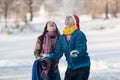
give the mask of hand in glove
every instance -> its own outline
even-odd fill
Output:
[[[40,55],[36,54],[35,56],[36,60],[39,60],[40,59]]]
[[[40,60],[40,57],[36,57],[36,60]]]
[[[40,58],[42,61],[47,59],[47,56],[50,54],[40,54]]]
[[[70,52],[70,56],[73,57],[77,57],[79,53],[77,50],[74,50]]]

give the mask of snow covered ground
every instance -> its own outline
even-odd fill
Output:
[[[119,37],[120,31],[120,19],[110,20],[105,21],[103,20],[94,20],[88,19],[90,20],[82,20],[81,22],[81,26],[82,32],[83,30],[86,35],[88,40],[88,51],[91,58],[91,63],[92,63],[91,67],[91,71],[90,75],[89,80],[120,80],[120,76],[119,78],[120,72],[120,35]],[[14,35],[10,35],[0,34],[0,80],[31,80],[31,75],[32,65],[35,59],[33,53],[36,41],[36,39],[39,34],[37,33],[31,33],[33,34],[29,34],[23,35],[24,34]],[[59,67],[62,79],[63,80],[64,76],[64,73],[66,69],[66,62],[64,57],[60,60]],[[58,24],[60,31],[62,31],[64,26],[63,25],[58,23]],[[102,26],[102,30],[101,28]]]

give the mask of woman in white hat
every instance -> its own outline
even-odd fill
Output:
[[[56,49],[54,53],[51,53],[51,55],[44,56],[43,58],[45,58],[45,57],[49,60],[59,60],[62,56],[64,52],[66,58],[67,64],[67,69],[65,75],[65,80],[88,80],[90,69],[90,57],[88,56],[87,47],[87,40],[85,34],[80,30],[78,29],[80,29],[79,22],[79,17],[75,15],[68,15],[67,17],[66,15],[65,24],[66,26],[63,31],[63,35],[61,35],[58,41]]]

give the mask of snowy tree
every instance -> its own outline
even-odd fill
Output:
[[[7,28],[7,21],[8,17],[11,13],[11,11],[13,7],[12,7],[14,0],[0,0],[0,4],[1,6],[0,7],[1,13],[4,17],[5,23],[5,28]]]
[[[112,17],[116,17],[119,12],[120,14],[119,10],[120,4],[119,6],[120,0],[84,0],[84,8],[86,11],[86,13],[90,15],[94,18],[96,18],[104,14],[104,18],[107,19],[112,15],[114,16]]]
[[[110,12],[113,17],[117,18],[119,16],[117,15],[120,11],[119,12],[120,5],[119,7],[120,0],[112,0],[108,3],[110,4],[109,9]],[[112,5],[112,6],[111,7],[111,5]]]

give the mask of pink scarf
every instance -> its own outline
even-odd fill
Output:
[[[55,31],[50,31],[46,33],[44,37],[43,46],[44,55],[45,54],[49,54],[55,51],[57,41],[58,37]],[[50,69],[51,65],[51,61],[50,60],[46,60],[47,64],[47,70],[44,70],[43,73],[45,73],[47,75]],[[57,62],[56,64],[58,64]]]

